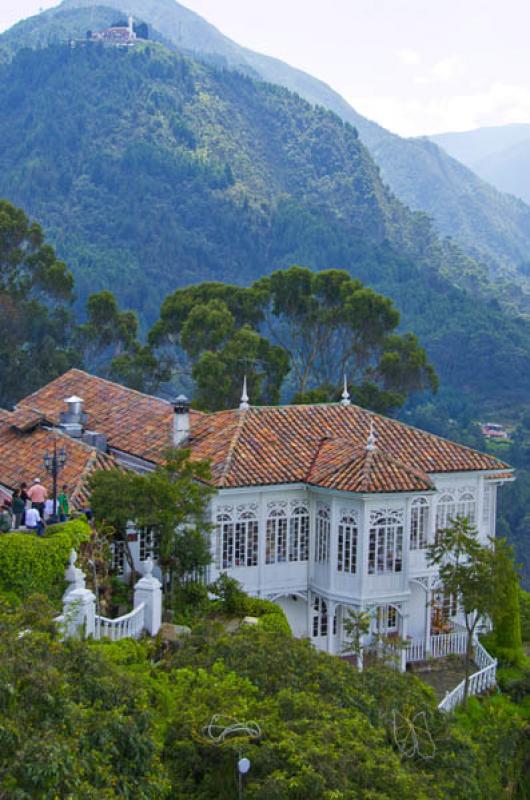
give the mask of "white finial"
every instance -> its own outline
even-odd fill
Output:
[[[144,562],[143,567],[143,571],[144,577],[150,577],[152,574],[154,566],[153,560],[149,558]]]
[[[370,425],[370,430],[369,435],[367,440],[366,449],[367,451],[371,451],[375,450],[376,446],[376,437],[375,433],[374,422],[371,418]]]
[[[347,406],[351,405],[350,396],[350,395],[348,391],[347,381],[347,377],[345,373],[344,378],[344,389],[342,395],[341,405],[346,406]]]
[[[241,401],[239,406],[240,410],[248,410],[250,406],[249,403],[249,399],[247,391],[247,379],[246,374],[244,377],[242,394],[241,397]]]

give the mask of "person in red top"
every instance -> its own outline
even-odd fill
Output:
[[[36,508],[39,512],[40,516],[43,517],[44,513],[44,505],[48,495],[46,488],[41,483],[37,477],[28,491],[28,497],[32,504],[32,508]]]

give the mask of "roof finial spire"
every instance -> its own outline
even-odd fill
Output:
[[[349,391],[348,393],[347,377],[345,373],[344,375],[344,389],[342,395],[341,405],[346,406],[347,406],[351,405],[350,396]]]
[[[370,452],[376,449],[376,438],[374,422],[373,418],[371,418],[370,423],[370,431],[368,437],[366,446],[366,450]]]
[[[249,399],[247,391],[247,375],[244,376],[243,386],[240,405],[239,406],[240,410],[248,410],[250,406],[249,403]]]

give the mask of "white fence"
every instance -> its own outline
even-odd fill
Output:
[[[477,640],[474,644],[474,659],[476,664],[480,667],[479,671],[472,674],[469,679],[468,695],[473,696],[478,695],[487,691],[496,685],[496,677],[497,659],[496,661]],[[447,694],[438,707],[442,711],[449,712],[453,711],[464,699],[465,679],[457,687]]]
[[[162,607],[161,583],[152,575],[153,563],[149,560],[144,563],[144,576],[134,586],[134,607],[132,611],[116,619],[112,619],[96,614],[96,599],[94,593],[86,588],[85,577],[82,571],[75,566],[76,554],[72,551],[69,566],[65,574],[68,586],[63,598],[63,614],[56,620],[62,625],[64,637],[92,637],[97,640],[106,639],[117,641],[128,638],[139,638],[144,632],[155,637],[161,627]]]
[[[98,615],[95,616],[95,622],[94,639],[99,640],[105,638],[115,641],[127,638],[139,638],[144,629],[144,623],[145,603],[141,603],[126,615],[113,619]]]
[[[430,637],[430,653],[426,652],[424,640],[414,640],[409,642],[405,648],[405,663],[425,661],[427,657],[440,658],[452,654],[465,655],[467,643],[467,632],[459,625],[457,630],[452,633],[433,636]],[[470,676],[468,692],[469,696],[478,695],[496,686],[496,674],[497,662],[476,639],[473,645],[474,653],[474,662],[480,669]],[[465,679],[452,690],[448,692],[438,707],[441,711],[452,712],[464,699]]]
[[[444,657],[451,654],[465,654],[467,641],[467,633],[463,632],[454,632],[447,634],[443,634],[432,636],[430,641],[431,647],[431,657],[436,658]]]

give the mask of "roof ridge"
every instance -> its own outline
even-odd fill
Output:
[[[222,488],[231,467],[234,454],[237,443],[244,424],[245,417],[252,409],[246,409],[246,410],[235,412],[240,414],[236,427],[232,436],[223,468],[219,484]]]
[[[93,450],[88,457],[82,472],[77,483],[75,492],[73,494],[71,499],[73,504],[77,496],[84,490],[86,481],[89,476],[97,466],[98,459],[101,456],[113,463],[117,468],[117,463],[113,456],[98,450],[95,448],[90,448]]]
[[[40,393],[42,389],[49,386],[58,380],[63,379],[68,375],[74,373],[121,389],[127,392],[150,400],[154,400],[171,406],[171,401],[167,400],[163,398],[134,389],[102,377],[93,374],[78,368],[72,367],[63,374],[58,376],[51,381],[20,400],[19,403],[25,403],[27,400]]]

